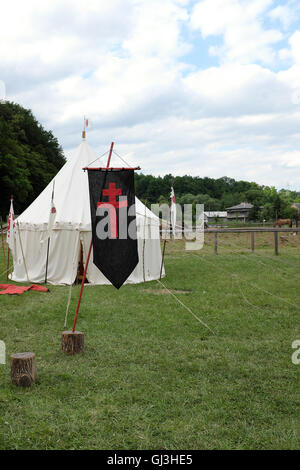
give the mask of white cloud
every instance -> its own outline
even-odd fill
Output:
[[[277,74],[267,69],[255,64],[244,65],[234,64],[225,64],[218,67],[212,67],[205,70],[192,73],[185,79],[185,83],[190,90],[194,97],[198,97],[201,102],[206,114],[223,115],[239,115],[258,114],[269,112],[277,112],[290,108],[292,101],[291,91],[289,85],[282,80],[278,79]]]
[[[284,30],[287,31],[290,29],[291,25],[299,19],[300,6],[298,0],[290,0],[285,4],[278,5],[269,11],[268,15],[274,22],[279,21],[283,27]]]
[[[287,31],[295,19],[295,8],[293,5],[293,10],[290,5],[286,4],[287,5],[279,5],[274,8],[274,9],[270,10],[268,14],[271,19],[280,21],[283,26],[283,28]]]
[[[290,47],[285,49],[281,49],[280,54],[281,58],[284,59],[290,59],[292,62],[300,64],[300,30],[293,32],[288,41]]]
[[[299,148],[300,138],[299,128],[300,120],[300,114],[294,113],[289,118],[282,114],[220,118],[212,118],[190,119],[178,117],[170,117],[157,122],[155,126],[148,124],[138,124],[129,128],[118,128],[114,131],[122,143],[117,143],[118,152],[125,155],[129,153],[130,163],[140,164],[145,173],[151,172],[157,175],[171,172],[176,175],[189,174],[193,175],[221,177],[226,175],[235,178],[256,181],[261,184],[269,185],[284,186],[288,183],[293,187],[299,187],[298,175],[300,163],[300,152],[294,148]]]
[[[50,82],[75,73],[79,75],[90,72],[110,50],[116,50],[128,35],[132,26],[132,16],[133,6],[131,0],[112,0],[108,2],[99,2],[92,0],[86,0],[84,7],[79,0],[54,0],[50,2],[41,2],[34,0],[22,1],[18,0],[14,2],[5,2],[1,7],[0,50],[1,70],[8,89],[23,90],[25,82],[40,81]]]
[[[223,62],[229,61],[243,63],[252,63],[256,61],[266,64],[271,64],[275,59],[275,54],[272,46],[282,39],[282,33],[274,29],[264,29],[261,18],[267,9],[272,3],[272,0],[203,0],[195,5],[191,18],[191,27],[195,30],[199,29],[203,37],[222,35],[224,43],[221,47],[211,47],[210,53],[219,56]]]
[[[124,41],[123,46],[132,56],[158,56],[165,60],[169,60],[181,55],[189,50],[189,46],[182,41],[180,37],[180,23],[188,20],[188,15],[186,10],[180,7],[173,0],[152,0],[147,2],[143,1],[139,2],[137,7],[134,12],[133,20],[134,26],[130,38]]]

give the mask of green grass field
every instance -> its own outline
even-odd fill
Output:
[[[137,285],[126,285],[118,291],[109,286],[90,286],[85,289],[77,326],[85,335],[86,352],[75,356],[64,356],[60,348],[69,287],[50,287],[50,293],[27,292],[20,296],[0,296],[0,339],[6,342],[7,363],[0,366],[0,449],[300,449],[300,425],[298,411],[300,404],[300,365],[294,365],[291,360],[293,340],[300,339],[300,235],[280,241],[280,256],[274,257],[271,234],[258,234],[256,253],[249,253],[250,238],[243,234],[223,234],[219,241],[219,256],[213,255],[213,235],[207,235],[204,249],[198,252],[186,252],[181,241],[167,243],[165,264],[167,275],[163,282],[197,315],[218,333],[214,336],[198,322],[155,282]],[[9,358],[11,353],[33,350],[37,356],[38,380],[30,389],[17,388],[11,384]],[[68,327],[71,327],[79,291],[79,286],[73,287]],[[4,271],[3,256],[0,260],[0,270]],[[0,282],[6,282],[3,274]]]

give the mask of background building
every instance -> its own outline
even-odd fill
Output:
[[[250,211],[253,207],[254,206],[250,203],[246,202],[241,202],[240,204],[227,208],[227,220],[230,221],[239,221],[246,222],[249,216]]]

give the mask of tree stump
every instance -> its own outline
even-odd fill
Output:
[[[11,354],[11,379],[13,384],[17,386],[28,387],[32,385],[36,380],[37,372],[35,358],[35,354],[31,352],[22,352],[24,353]]]
[[[84,333],[77,331],[74,332],[70,331],[63,331],[62,334],[62,349],[66,354],[71,355],[78,353],[83,352],[84,348]]]

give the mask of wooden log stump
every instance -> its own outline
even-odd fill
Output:
[[[63,352],[69,355],[72,355],[78,353],[83,352],[84,348],[84,333],[77,331],[74,332],[70,331],[63,331],[62,334],[62,348]]]
[[[35,382],[37,374],[36,363],[35,358],[35,354],[31,352],[22,352],[24,353],[11,354],[11,379],[13,384],[17,386],[28,387],[32,385]]]

